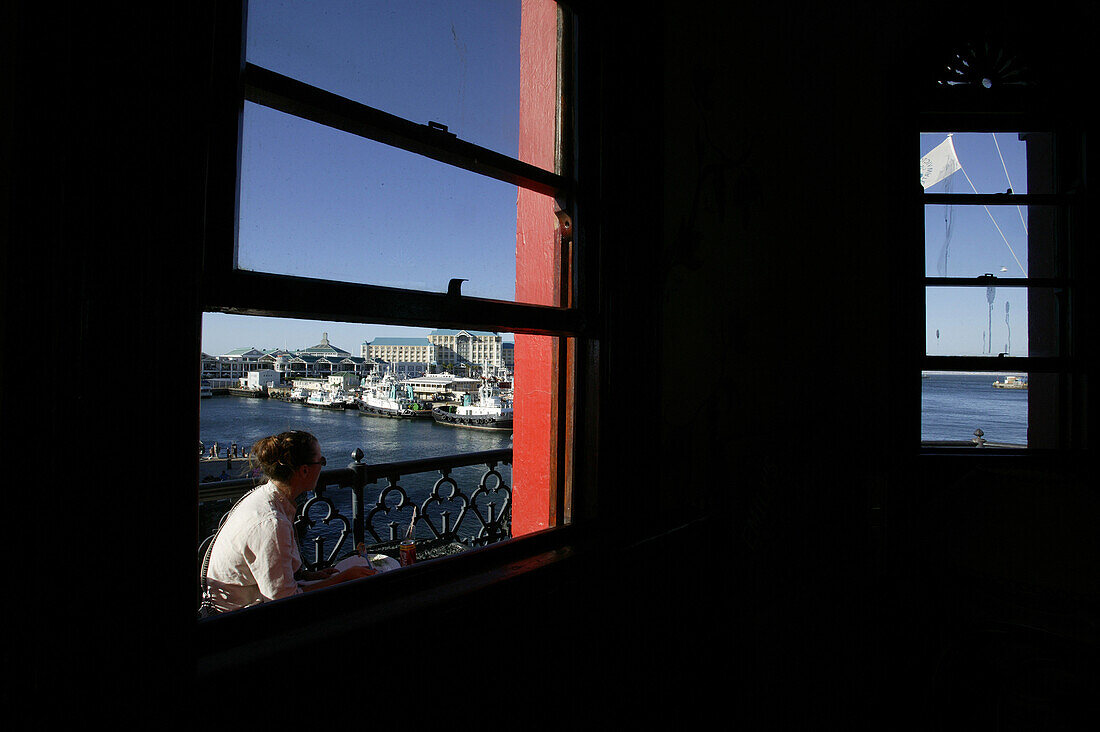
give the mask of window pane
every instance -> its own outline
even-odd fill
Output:
[[[1026,374],[997,372],[966,373],[929,372],[922,375],[922,419],[921,438],[924,443],[944,441],[966,446],[979,437],[974,432],[981,429],[981,438],[994,445],[1028,446],[1028,378]]]
[[[464,278],[463,295],[515,301],[517,187],[253,104],[245,105],[237,266],[249,270],[446,293],[450,278]],[[552,217],[553,198],[525,192],[537,198]]]
[[[974,277],[989,274],[999,277],[1035,277],[1052,275],[1049,253],[1054,251],[1053,233],[1054,207],[1005,205],[999,206],[939,205],[925,205],[925,275],[933,277]],[[1040,270],[1032,271],[1037,263]]]
[[[293,0],[281,2],[254,2],[249,4],[246,52],[247,61],[423,125],[431,121],[446,125],[458,138],[516,157],[518,140],[520,0],[448,0],[444,2],[411,2],[407,0]]]
[[[366,464],[390,463],[512,448],[513,428],[505,422],[518,394],[531,379],[529,371],[515,376],[515,336],[511,333],[328,322],[203,313],[203,379],[209,395],[201,400],[199,439],[207,455],[216,442],[223,458],[235,443],[240,455],[261,437],[297,428],[317,436],[329,469],[347,467],[355,449],[362,449]],[[413,398],[430,415],[422,418],[385,418],[360,409],[372,373],[396,372],[401,385],[413,388]],[[399,483],[411,501],[436,520],[441,510],[450,510],[450,525],[459,520],[460,506],[428,502],[440,472],[428,471],[403,476]],[[361,401],[343,409],[320,408],[289,399],[293,386],[314,390],[331,387],[335,379]],[[509,491],[511,506],[526,513],[540,508],[546,497],[513,487],[511,464],[496,467]],[[463,496],[472,500],[486,471],[484,466],[454,468],[452,473]],[[549,445],[552,426],[536,415],[522,426],[530,444]],[[483,376],[492,376],[498,391],[487,396],[503,400],[495,414],[479,392]],[[470,410],[475,419],[444,424],[431,416],[431,407],[449,408],[461,418]],[[483,518],[489,518],[487,502],[492,501],[497,516],[504,507],[503,493],[477,497],[475,503]],[[337,489],[331,494],[342,516],[352,517],[350,489]],[[476,536],[481,526],[471,509],[458,526],[459,537]],[[236,388],[249,383],[249,374],[264,385],[267,398],[248,398]],[[199,477],[218,478],[227,466],[225,458],[218,465],[206,460]],[[317,526],[313,532],[326,538],[326,553],[340,530],[335,521],[332,527]],[[552,337],[524,336],[535,350],[552,351]],[[367,485],[366,503],[372,507],[387,484]],[[438,376],[438,384],[413,367],[426,359],[428,369]],[[246,463],[240,458],[231,465],[234,475],[247,474]],[[493,425],[482,420],[497,417]],[[486,487],[495,488],[495,478]]]
[[[1057,313],[1055,294],[1051,288],[1034,288],[928,287],[926,291],[926,355],[972,356],[1005,354],[1011,356],[1058,356],[1056,317]]]
[[[1033,133],[977,132],[958,133],[940,132],[920,133],[921,174],[926,193],[988,194],[1005,193],[1010,189],[1016,194],[1049,192],[1050,170],[1047,136]]]

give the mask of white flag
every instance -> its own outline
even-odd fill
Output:
[[[961,169],[961,165],[958,159],[950,136],[926,155],[920,159],[921,175],[921,183],[924,189],[936,184]]]

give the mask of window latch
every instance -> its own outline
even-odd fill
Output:
[[[429,121],[427,125],[428,128],[437,132],[445,134],[450,137],[455,138],[456,134],[448,131],[448,126],[434,121]]]
[[[449,282],[447,296],[456,298],[461,297],[461,288],[462,282],[468,281],[466,279],[458,278],[452,278]]]

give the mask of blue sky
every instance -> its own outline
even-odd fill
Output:
[[[465,295],[514,300],[516,187],[248,103],[245,109],[239,237],[239,264],[246,269],[443,292],[451,277],[466,277]],[[399,0],[254,0],[250,5],[246,54],[251,62],[416,122],[444,124],[460,138],[514,156],[518,148],[519,0],[439,0],[430,3]],[[955,206],[926,209],[926,273],[973,277],[985,273],[1018,278],[1027,267],[1025,213],[1010,207],[984,207]],[[936,289],[928,295],[926,345],[929,354],[1027,353],[1026,291],[997,288],[991,310],[984,288]],[[318,343],[325,331],[333,343],[356,354],[361,342],[380,336],[427,335],[427,329],[207,314],[203,318],[203,351],[216,354],[241,346],[302,348]],[[1025,148],[1014,133],[957,133],[952,138],[963,170],[927,190],[933,192],[981,193],[1026,192]],[[948,137],[944,131],[921,134],[921,156]]]
[[[1027,270],[1027,208],[1010,206],[962,206],[926,206],[925,217],[925,272],[928,276],[973,277],[988,273],[1001,277],[1024,277]],[[1027,355],[1027,294],[1023,288],[995,288],[991,310],[986,288],[930,288],[926,302],[926,349],[930,355],[976,355],[1005,352],[1015,355]],[[1027,193],[1026,147],[1016,133],[953,133],[952,139],[962,170],[926,190],[932,193],[1004,193],[1010,186],[1014,193]],[[920,152],[923,157],[947,138],[947,132],[921,133]]]
[[[444,292],[451,277],[465,277],[464,295],[509,300],[515,299],[515,230],[517,187],[248,103],[244,119],[238,250],[242,269]],[[519,0],[439,0],[435,2],[340,0],[279,2],[256,0],[250,3],[246,52],[248,61],[421,124],[440,122],[459,138],[515,157],[518,149]],[[426,335],[430,329],[257,318],[205,313],[203,320],[203,351],[214,354],[242,346],[303,348],[319,343],[323,331],[336,346],[358,354],[359,344],[379,336]]]

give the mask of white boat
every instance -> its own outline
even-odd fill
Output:
[[[222,447],[216,441],[208,448],[200,442],[199,467],[199,482],[207,482],[221,480],[230,480],[259,475],[262,471],[255,465],[251,465],[248,457],[235,443]]]
[[[343,409],[344,405],[343,398],[336,400],[333,393],[323,389],[318,389],[312,391],[305,401],[307,406],[329,409]]]
[[[1005,377],[1004,381],[996,381],[991,385],[995,388],[1010,389],[1022,389],[1026,390],[1028,385],[1025,377],[1010,376]]]
[[[484,381],[478,391],[478,399],[475,403],[469,395],[464,395],[461,404],[437,406],[433,408],[432,415],[437,424],[491,430],[511,430],[513,426],[513,409],[511,401],[503,396],[497,383],[492,381]]]
[[[259,467],[250,465],[248,458],[241,455],[241,457],[199,457],[199,482],[208,482],[222,480],[229,480],[259,476],[262,472]]]
[[[400,384],[392,374],[387,374],[377,385],[365,388],[359,401],[358,408],[361,415],[411,419],[429,418],[432,414],[428,404],[422,404],[413,397],[412,387],[407,384]]]
[[[291,392],[289,397],[290,401],[295,402],[304,402],[308,396],[305,389],[301,387],[295,387]]]

